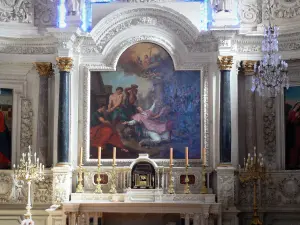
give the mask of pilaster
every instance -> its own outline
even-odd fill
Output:
[[[38,107],[37,140],[37,148],[36,146],[37,151],[40,156],[40,159],[44,159],[43,163],[46,167],[50,167],[52,164],[52,152],[54,152],[50,150],[50,141],[49,135],[51,134],[50,129],[49,117],[47,116],[52,113],[49,110],[49,80],[53,76],[53,72],[52,63],[48,62],[36,62],[34,64],[38,73],[40,78],[39,81]]]
[[[222,224],[238,225],[238,218],[237,216],[239,212],[236,208],[235,204],[237,197],[236,195],[238,194],[237,186],[236,182],[237,182],[235,174],[235,168],[231,166],[221,166],[216,168],[217,176],[217,197],[218,203],[222,203]]]
[[[238,91],[239,99],[239,133],[238,131],[240,143],[239,149],[240,149],[239,163],[243,164],[244,160],[243,158],[247,156],[247,153],[251,152],[252,154],[254,146],[257,146],[256,129],[256,109],[255,92],[251,92],[252,84],[252,77],[254,74],[254,65],[258,62],[254,60],[246,60],[241,62],[239,68],[239,93]]]

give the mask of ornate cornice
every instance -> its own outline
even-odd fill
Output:
[[[97,24],[91,32],[91,36],[94,40],[100,52],[102,52],[110,41],[118,34],[122,31],[137,26],[145,25],[146,26],[152,26],[164,30],[169,31],[177,35],[183,43],[190,43],[194,42],[199,34],[199,32],[195,26],[191,23],[189,19],[175,11],[169,8],[158,6],[151,5],[146,8],[137,7],[123,8],[115,11],[107,16]]]
[[[258,62],[254,60],[244,60],[246,61],[241,61],[239,69],[239,71],[241,75],[252,76],[254,73],[254,65]]]
[[[48,62],[37,62],[33,63],[35,66],[37,71],[41,77],[49,77],[53,75],[53,72],[52,63]]]
[[[73,66],[73,59],[70,57],[57,57],[56,60],[58,69],[60,70],[58,71],[63,71],[70,72]]]
[[[233,56],[218,56],[218,60],[217,63],[219,67],[220,70],[231,70],[233,62]]]

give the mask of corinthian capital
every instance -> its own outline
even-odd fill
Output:
[[[53,75],[53,72],[52,63],[48,62],[34,62],[36,63],[32,63],[34,64],[36,69],[38,73],[41,77],[49,77]]]
[[[254,65],[258,62],[254,60],[244,60],[246,61],[242,61],[239,68],[239,73],[240,71],[242,75],[248,75],[252,76],[254,73]]]
[[[233,62],[233,56],[218,56],[218,60],[217,63],[219,67],[220,70],[231,70]]]
[[[71,68],[72,70],[73,64],[73,59],[70,57],[57,57],[56,60],[58,69],[60,70],[58,71],[63,71],[70,72]]]

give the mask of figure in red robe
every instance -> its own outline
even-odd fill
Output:
[[[287,169],[299,169],[300,167],[300,102],[297,102],[289,112],[288,115],[286,127],[286,138],[287,158]]]
[[[90,138],[90,143],[91,147],[103,147],[103,148],[108,144],[110,144],[115,147],[119,148],[124,151],[127,152],[126,148],[125,150],[120,136],[117,131],[113,128],[111,124],[106,118],[106,106],[104,105],[100,105],[99,109],[95,112],[92,115],[91,119]]]
[[[11,137],[10,132],[8,128],[5,123],[5,119],[4,115],[2,111],[0,111],[0,169],[8,169],[10,168],[11,160]]]

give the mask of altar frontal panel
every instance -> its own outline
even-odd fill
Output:
[[[97,147],[102,147],[102,157],[108,159],[112,158],[112,148],[117,146],[117,159],[136,158],[141,153],[148,153],[151,158],[169,159],[169,149],[174,147],[174,158],[181,159],[185,157],[185,147],[189,147],[189,158],[194,159],[199,158],[201,142],[200,134],[201,126],[201,86],[200,71],[175,71],[171,57],[162,47],[152,43],[138,43],[127,49],[119,59],[116,72],[91,72],[90,133],[90,158],[97,158]]]

